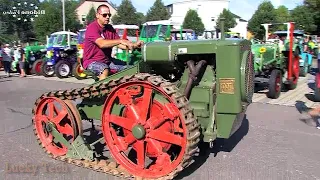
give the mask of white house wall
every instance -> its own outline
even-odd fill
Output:
[[[236,32],[240,33],[240,36],[246,38],[247,36],[247,28],[248,22],[242,22],[238,20],[240,19],[236,19],[237,24],[236,27],[230,29],[231,32]]]
[[[215,21],[212,21],[212,18],[217,19],[219,15],[223,10],[224,8],[228,9],[229,1],[227,0],[194,0],[192,1],[188,1],[178,2],[173,4],[173,13],[171,16],[170,20],[177,22],[183,23],[186,14],[189,9],[192,9],[197,11],[200,17],[201,18],[206,30],[215,30],[214,27],[216,23]]]

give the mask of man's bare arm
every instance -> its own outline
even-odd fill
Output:
[[[100,48],[111,48],[120,44],[121,44],[121,39],[110,40],[106,40],[102,38],[98,38],[95,42],[99,47]]]

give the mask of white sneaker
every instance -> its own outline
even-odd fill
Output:
[[[320,126],[318,126],[315,128],[320,129]]]

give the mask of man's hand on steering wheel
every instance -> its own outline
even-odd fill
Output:
[[[141,48],[143,46],[144,42],[139,40],[135,43],[134,44],[134,48]]]
[[[134,46],[134,45],[131,41],[123,39],[121,40],[121,44],[125,46],[130,50],[132,50]]]

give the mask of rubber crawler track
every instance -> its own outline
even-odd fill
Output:
[[[156,179],[161,180],[173,179],[180,172],[194,162],[194,157],[199,155],[199,151],[198,144],[200,140],[200,126],[195,117],[186,97],[178,92],[178,88],[174,84],[169,82],[160,76],[141,73],[129,76],[125,76],[116,80],[112,80],[108,82],[89,86],[83,88],[70,90],[45,93],[39,98],[38,98],[32,111],[33,115],[34,115],[39,102],[46,97],[55,97],[64,100],[72,100],[91,96],[93,97],[99,95],[99,94],[108,95],[114,87],[125,82],[134,81],[147,81],[164,90],[173,100],[184,116],[185,123],[187,127],[187,142],[186,151],[183,159],[176,169],[166,176]],[[136,177],[130,174],[120,165],[114,161],[112,157],[108,157],[108,160],[100,160],[96,158],[94,161],[82,160],[69,158],[62,156],[55,157],[45,149],[36,131],[35,127],[34,118],[32,120],[35,135],[39,144],[42,148],[51,158],[81,167],[87,168],[95,171],[104,173],[118,177],[128,179],[134,179],[147,180],[146,178]]]

